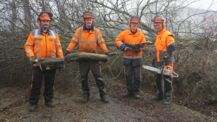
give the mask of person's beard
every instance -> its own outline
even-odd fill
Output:
[[[94,25],[93,24],[89,26],[85,25],[84,24],[84,29],[89,31],[93,29],[94,27]]]
[[[90,25],[85,27],[89,30],[92,28],[92,25]]]
[[[136,30],[131,30],[131,33],[134,34],[137,32],[137,28]]]
[[[44,24],[41,28],[44,33],[48,32],[49,28],[49,24]]]

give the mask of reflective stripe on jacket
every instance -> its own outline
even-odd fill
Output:
[[[114,43],[119,49],[122,44],[129,45],[135,45],[144,44],[144,45],[141,51],[136,52],[129,50],[123,52],[123,57],[126,58],[131,59],[142,58],[142,52],[145,48],[146,39],[144,34],[143,33],[140,29],[137,29],[137,31],[134,35],[130,30],[131,29],[128,29],[124,31],[119,34],[116,39]]]
[[[103,53],[108,53],[108,50],[105,43],[104,39],[103,39],[101,31],[97,28],[95,26],[93,30],[89,30],[89,31],[83,29],[83,27],[79,27],[81,28],[76,29],[75,33],[70,42],[67,48],[68,53],[69,52],[73,52],[72,51],[77,44],[78,46],[78,51],[81,52],[97,53],[99,52],[99,48],[102,49]]]
[[[60,58],[64,58],[61,44],[59,38],[59,36],[55,34],[55,32],[51,30],[48,31],[50,32],[46,34],[41,31],[40,29],[35,29],[37,30],[32,31],[29,35],[27,40],[24,46],[24,49],[26,53],[27,57],[32,57],[32,56],[36,58],[54,58],[58,57]]]
[[[166,29],[165,27],[162,31],[158,32],[158,34],[155,41],[155,45],[156,57],[156,61],[159,62],[162,60],[165,55],[166,55],[168,46],[175,43],[174,37],[173,36],[170,32],[166,30]],[[174,60],[174,57],[170,57],[173,58]]]

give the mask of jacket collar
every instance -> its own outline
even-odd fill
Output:
[[[129,29],[128,30],[128,34],[131,35],[137,35],[139,33],[139,29],[137,29],[135,33],[131,33],[133,32]]]
[[[159,35],[165,32],[166,31],[166,27],[165,27],[159,32],[156,33]]]
[[[92,31],[94,30],[94,24],[93,26],[92,24],[90,28],[87,28],[84,24],[83,29],[83,30]]]
[[[40,33],[38,34],[43,35],[43,31],[40,27],[39,32]],[[51,35],[51,30],[49,29],[47,34],[50,35]]]

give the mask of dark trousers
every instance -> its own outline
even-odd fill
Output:
[[[164,98],[171,97],[172,91],[172,80],[170,76],[163,76],[162,78],[162,75],[157,74],[156,79],[156,83],[158,91],[158,95],[160,98]]]
[[[102,77],[100,63],[99,65],[98,61],[79,61],[80,74],[81,78],[82,87],[83,93],[84,95],[88,95],[89,96],[88,78],[88,74],[91,69],[91,71],[96,81],[97,86],[99,90],[100,95],[101,97],[105,95],[105,86],[104,81]]]
[[[141,64],[142,60],[140,59],[124,59],[124,64],[126,72],[126,81],[128,93],[133,94],[131,93],[139,92],[140,83],[141,79]]]
[[[38,67],[33,67],[33,80],[31,86],[31,91],[29,101],[31,105],[36,105],[38,102],[40,94],[42,83],[43,77],[45,81],[44,84],[45,87],[44,92],[44,96],[45,102],[52,102],[54,92],[53,94],[54,81],[55,79],[55,74],[56,70],[54,70],[56,69],[52,70],[40,71],[42,70]]]

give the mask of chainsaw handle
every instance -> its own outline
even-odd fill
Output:
[[[172,75],[172,77],[178,78],[180,76],[175,72],[173,71],[171,75]]]

